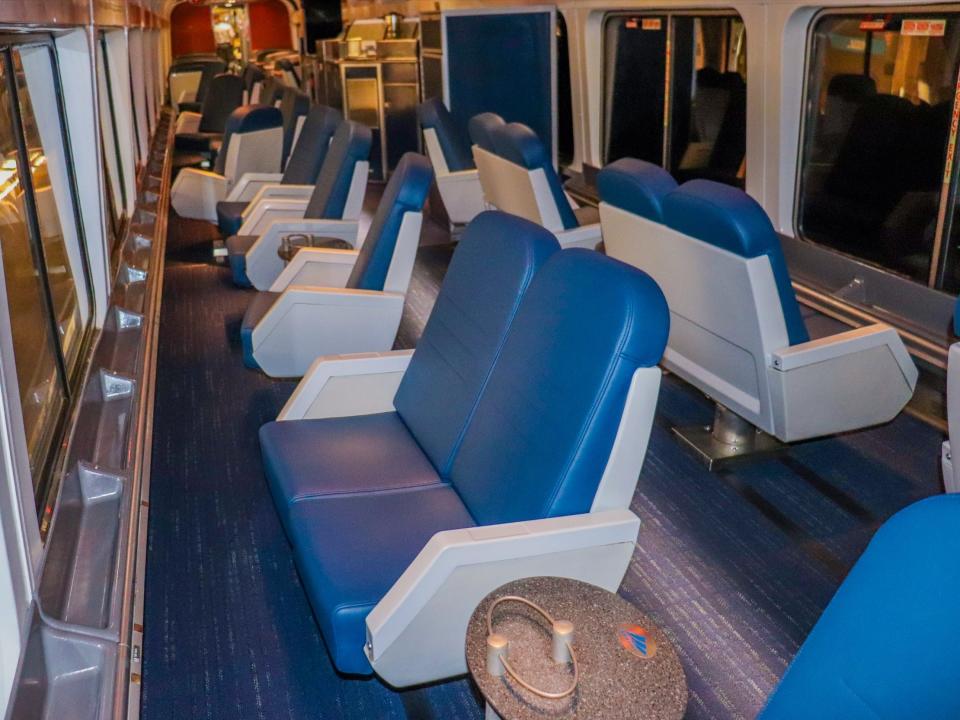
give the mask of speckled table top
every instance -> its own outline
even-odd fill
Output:
[[[506,584],[488,595],[475,610],[468,625],[466,643],[467,667],[489,706],[504,720],[564,719],[568,718],[678,720],[683,717],[687,701],[686,680],[678,656],[666,636],[631,604],[616,594],[586,583],[562,578],[542,577],[525,579]],[[524,689],[506,675],[498,677],[486,672],[487,611],[492,602],[506,595],[518,595],[540,606],[556,620],[570,620],[575,627],[573,647],[578,659],[580,678],[574,694],[562,699],[544,699]],[[550,628],[541,616],[520,603],[504,602],[496,608],[492,619],[494,631],[510,640],[509,661],[524,680],[547,692],[562,692],[573,678],[571,664],[555,664],[552,658]]]

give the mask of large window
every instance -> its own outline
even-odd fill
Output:
[[[117,107],[112,84],[108,49],[105,34],[101,31],[97,48],[97,66],[100,127],[106,189],[105,195],[108,207],[107,229],[110,239],[111,266],[114,271],[119,261],[119,244],[122,239],[127,219],[125,210],[127,206],[126,186],[120,138],[117,121]]]
[[[640,15],[612,14],[604,22],[604,83],[603,162],[608,163],[625,156],[643,159],[664,166],[679,180],[706,178],[743,187],[745,173],[746,115],[746,34],[740,17],[729,13],[653,13]]]
[[[815,21],[810,38],[803,139],[798,197],[798,228],[801,236],[924,283],[955,292],[958,286],[957,240],[950,221],[954,181],[945,176],[960,61],[960,14],[926,10],[921,12],[899,10],[877,14],[848,13],[823,15]]]
[[[79,374],[81,354],[89,326],[91,306],[75,201],[59,98],[56,68],[51,45],[41,44],[0,49],[0,154],[0,244],[6,295],[25,434],[38,507],[44,503],[51,467],[71,395],[71,384]]]

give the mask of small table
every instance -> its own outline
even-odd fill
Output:
[[[277,251],[278,256],[286,263],[290,262],[295,254],[301,249],[307,247],[350,250],[354,248],[348,242],[337,238],[299,234],[292,234],[283,237]]]
[[[682,666],[670,641],[648,618],[620,596],[584,582],[564,578],[538,577],[511,582],[490,593],[474,611],[467,628],[466,657],[469,671],[487,703],[486,718],[508,720],[556,719],[561,718],[680,720],[686,710],[687,688]],[[573,693],[558,699],[543,698],[524,688],[507,674],[497,676],[488,672],[488,610],[495,601],[506,596],[518,596],[536,605],[556,621],[569,621],[574,626],[572,647],[577,659],[580,678]],[[572,664],[553,661],[554,636],[546,620],[535,610],[516,600],[498,602],[491,619],[494,633],[509,640],[508,663],[525,682],[547,692],[560,693],[570,687],[573,676]]]

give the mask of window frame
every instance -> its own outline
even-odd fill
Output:
[[[887,5],[869,6],[857,5],[823,8],[816,12],[808,21],[804,46],[803,82],[801,90],[801,114],[795,153],[796,161],[791,219],[792,234],[799,241],[844,258],[848,261],[866,265],[871,269],[938,292],[948,292],[940,288],[948,248],[946,243],[952,224],[949,209],[956,208],[958,201],[958,159],[955,141],[949,181],[941,183],[937,214],[937,223],[926,281],[917,280],[893,269],[809,238],[801,230],[801,201],[809,116],[808,106],[811,81],[812,46],[817,25],[822,19],[833,16],[850,17],[869,14],[876,15],[887,13],[896,15],[948,13],[960,17],[960,10],[955,6],[935,4],[931,5]],[[958,70],[954,88],[954,110],[960,105],[960,70]],[[944,163],[947,164],[951,135],[957,140],[955,129],[948,132]],[[944,197],[944,185],[947,189]]]
[[[674,54],[674,17],[715,17],[739,19],[744,26],[744,35],[747,36],[746,23],[743,16],[735,7],[705,8],[675,8],[658,5],[633,9],[612,10],[604,13],[600,22],[601,87],[603,94],[600,105],[599,140],[600,160],[603,166],[610,162],[606,155],[607,141],[607,120],[606,93],[607,83],[610,81],[608,63],[607,25],[612,19],[651,16],[663,16],[667,24],[667,56],[665,60],[664,83],[664,112],[661,135],[661,153],[660,166],[672,172],[667,166],[671,151],[672,133]],[[750,147],[746,137],[749,123],[744,126],[745,148]],[[745,82],[748,95],[750,93],[749,77]],[[746,173],[744,173],[744,184],[746,184]]]

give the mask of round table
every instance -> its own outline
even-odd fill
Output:
[[[673,646],[663,632],[630,603],[613,593],[581,581],[551,577],[536,577],[511,582],[490,593],[475,610],[467,627],[466,656],[469,672],[487,703],[487,719],[518,720],[555,719],[561,718],[681,720],[687,704],[687,688],[683,669]],[[488,672],[487,618],[489,606],[503,596],[519,596],[539,606],[556,621],[567,620],[574,626],[572,646],[579,666],[579,681],[573,693],[561,699],[545,699],[526,689],[505,673],[499,677]],[[506,601],[498,604],[492,617],[493,632],[509,640],[508,662],[525,682],[547,692],[560,693],[569,687],[573,678],[572,664],[555,663],[552,654],[552,632],[546,620],[536,611],[517,601]]]

